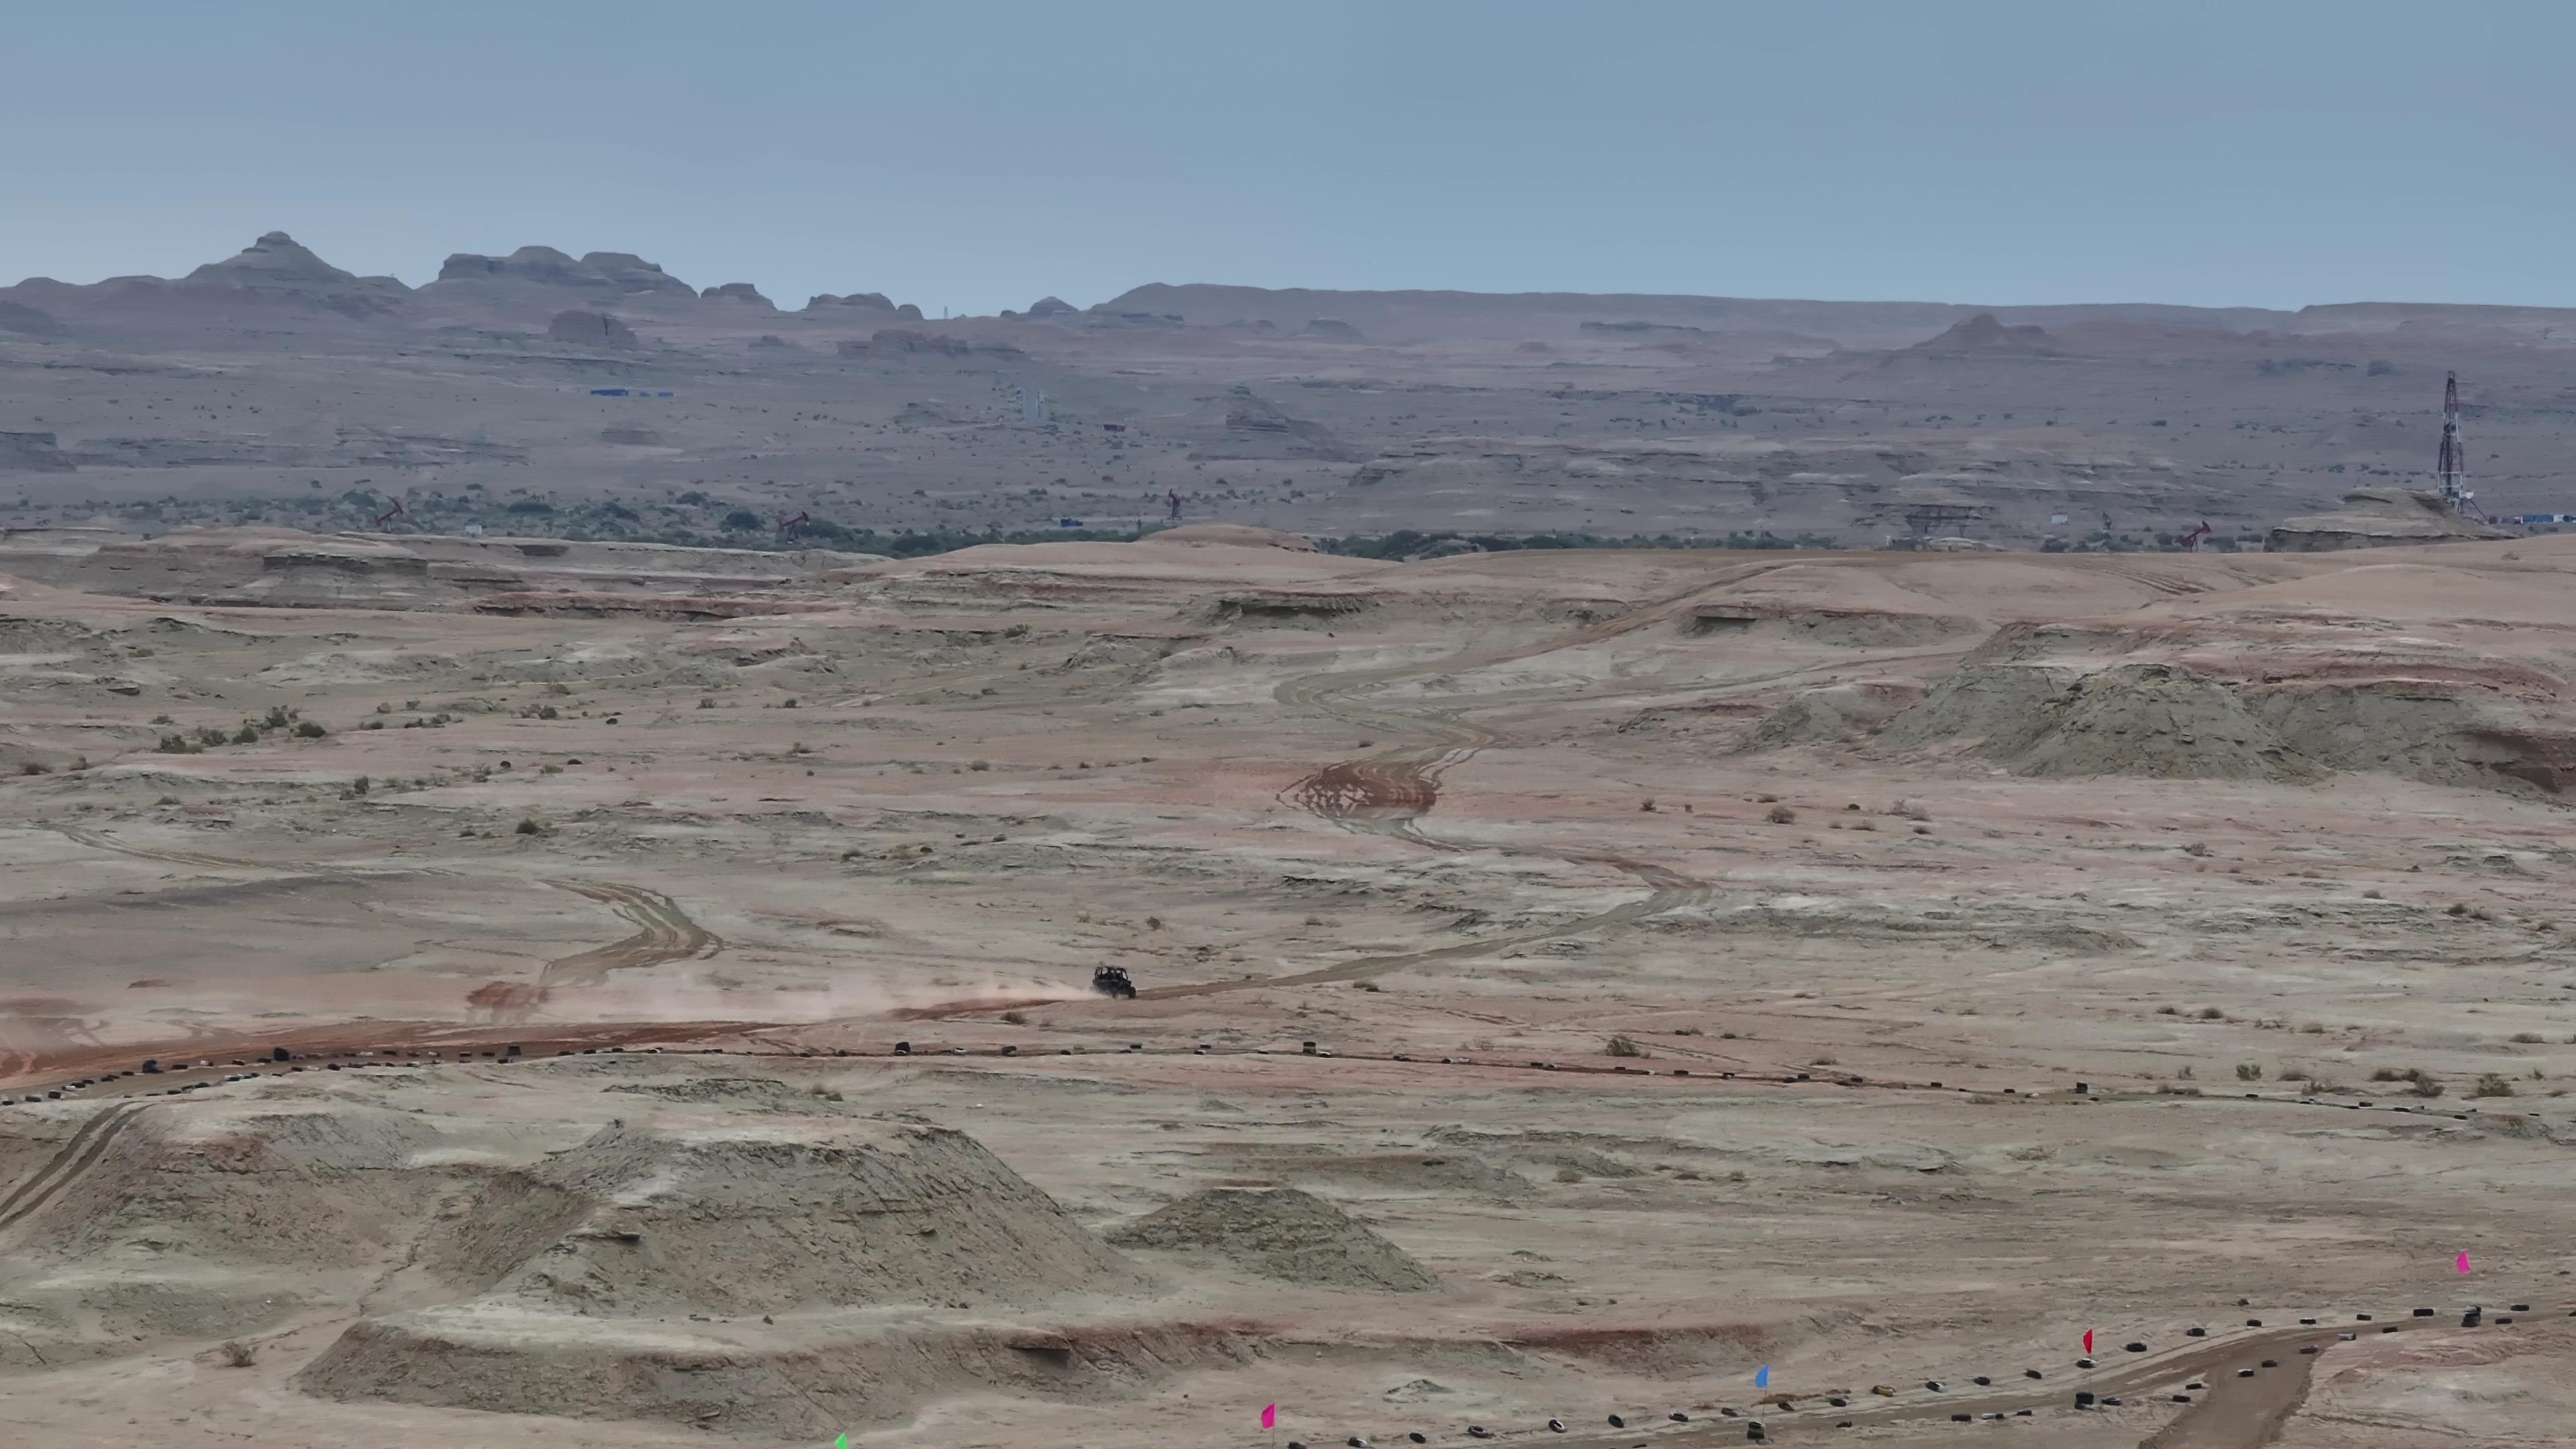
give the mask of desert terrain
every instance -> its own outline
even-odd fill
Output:
[[[2576,1214],[2562,1190],[2576,1044],[2563,792],[2576,765],[2576,540],[2542,537],[2306,554],[1548,548],[1390,561],[1317,550],[1284,495],[1137,540],[994,544],[895,559],[844,538],[765,548],[334,520],[135,521],[142,465],[80,463],[0,548],[0,1415],[21,1443],[637,1445],[1530,1445],[1670,1449],[1736,1442],[2333,1449],[2559,1443],[2576,1404]],[[1333,304],[1363,337],[1400,337],[1404,318]],[[1133,1000],[1093,992],[1099,966],[1130,972]]]
[[[1003,316],[943,319],[873,291],[772,299],[751,282],[690,283],[626,251],[453,253],[423,285],[352,274],[277,231],[222,259],[171,258],[171,276],[0,286],[0,526],[233,527],[509,534],[725,548],[789,543],[903,555],[1028,533],[1118,537],[1169,518],[1247,523],[1355,542],[1405,534],[1877,548],[1937,530],[2022,549],[2154,551],[2209,523],[2208,549],[2257,549],[2278,520],[2326,511],[2350,488],[2420,485],[2433,460],[2444,376],[2460,374],[2471,480],[2490,513],[2576,513],[2576,310],[2354,302],[2286,310],[2110,304],[2032,307],[1626,295],[1333,292],[1154,283],[1082,308],[1049,297]]]

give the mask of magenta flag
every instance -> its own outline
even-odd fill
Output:
[[[1277,1410],[1276,1404],[1272,1403],[1264,1407],[1260,1415],[1260,1426],[1266,1430],[1276,1428]]]

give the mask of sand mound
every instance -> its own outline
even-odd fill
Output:
[[[2509,538],[2513,531],[2460,517],[2444,506],[2439,496],[2426,491],[2373,486],[2348,492],[2334,512],[2286,519],[2267,535],[2266,552],[2320,552],[2354,548]]]
[[[1182,524],[1147,535],[1138,542],[1159,545],[1198,545],[1221,544],[1284,549],[1311,553],[1317,551],[1315,542],[1305,535],[1248,525],[1220,523]]]
[[[2015,773],[2043,777],[2122,775],[2155,778],[2212,778],[2307,782],[2325,773],[2317,764],[2294,751],[2227,685],[2159,664],[2120,666],[2087,676],[2051,708],[2044,732],[2010,762]]]
[[[1439,1280],[1416,1260],[1327,1201],[1295,1188],[1261,1190],[1207,1189],[1111,1230],[1110,1240],[1123,1246],[1158,1249],[1212,1251],[1252,1273],[1301,1285],[1390,1292],[1421,1291],[1440,1287]]]
[[[700,1104],[718,1103],[735,1110],[810,1113],[824,1109],[823,1101],[782,1081],[769,1078],[695,1077],[679,1082],[617,1084],[603,1089],[608,1092],[646,1095],[673,1101]]]
[[[2489,697],[2444,683],[2403,679],[2246,684],[2220,680],[2165,664],[2127,664],[2084,675],[2059,666],[1963,665],[1878,731],[1872,743],[1897,750],[1966,744],[2018,774],[2048,777],[2111,775],[2311,782],[2337,770],[2385,772],[2437,785],[2556,794],[2576,783],[2576,737],[2523,723]],[[1828,740],[1831,723],[1821,706],[1799,712],[1795,699],[1757,727],[1737,749]]]
[[[2071,670],[2029,666],[1964,666],[1939,679],[1920,701],[1892,719],[1878,737],[1884,744],[1897,749],[1913,749],[1962,740],[1985,741],[1992,750],[2010,751],[2028,745],[2044,725],[2045,715],[2078,676]]]
[[[450,1280],[485,1280],[495,1301],[596,1316],[700,1311],[730,1315],[858,1305],[1023,1300],[1061,1289],[1130,1287],[1133,1272],[1051,1200],[960,1132],[878,1123],[806,1119],[788,1124],[663,1131],[618,1124],[527,1173],[510,1174],[424,1254]]]
[[[430,1279],[477,1296],[358,1321],[296,1377],[298,1388],[327,1397],[606,1419],[653,1420],[744,1434],[801,1437],[900,1418],[942,1395],[1016,1391],[1085,1398],[1121,1396],[1162,1375],[1243,1356],[1226,1332],[1169,1324],[1106,1325],[1066,1331],[997,1327],[979,1317],[993,1306],[1082,1293],[1086,1317],[1098,1314],[1101,1294],[1139,1289],[1146,1281],[1118,1255],[963,1133],[880,1121],[739,1118],[733,1097],[767,1098],[758,1079],[721,1080],[713,1108],[678,1108],[651,1128],[618,1123],[532,1169],[494,1175],[473,1207],[442,1222],[416,1260]],[[637,1085],[648,1094],[691,1097],[687,1083]],[[976,1312],[979,1322],[942,1321],[946,1309]]]
[[[292,1316],[309,1300],[341,1298],[379,1271],[456,1180],[448,1171],[419,1165],[444,1139],[415,1115],[345,1106],[280,1111],[249,1103],[245,1110],[185,1117],[161,1107],[124,1103],[13,1118],[0,1142],[0,1232],[9,1249],[0,1259],[0,1329],[26,1351],[53,1363],[135,1354],[175,1339],[205,1339],[250,1332]]]
[[[1729,747],[1729,753],[1748,753],[1797,745],[1855,742],[1880,728],[1899,711],[1920,697],[1915,685],[1900,683],[1867,682],[1839,684],[1798,692],[1755,723]]]
[[[900,1328],[855,1324],[750,1324],[772,1342],[748,1346],[739,1327],[561,1317],[540,1323],[462,1305],[356,1323],[294,1378],[295,1387],[315,1395],[602,1421],[653,1421],[744,1436],[825,1444],[839,1431],[898,1422],[940,1397],[1021,1394],[1098,1403],[1123,1402],[1175,1374],[1237,1366],[1259,1355],[1259,1344],[1230,1327],[1183,1323],[1092,1326],[1077,1332],[983,1327]]]

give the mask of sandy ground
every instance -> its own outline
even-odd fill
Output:
[[[2565,1420],[2575,1265],[2558,1177],[2576,1049],[2557,782],[2576,552],[2547,542],[2291,557],[1525,554],[1382,566],[1212,534],[1139,544],[997,548],[757,584],[781,611],[735,619],[188,607],[84,588],[78,569],[0,594],[0,952],[0,1411],[32,1444],[653,1443],[1244,1444],[1503,1440],[1591,1446],[1776,1441],[2209,1447],[2553,1442]],[[1099,964],[1131,971],[1137,1000],[1087,990]]]

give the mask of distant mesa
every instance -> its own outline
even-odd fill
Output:
[[[1707,329],[1691,325],[1658,323],[1639,320],[1609,321],[1586,320],[1579,324],[1579,330],[1643,334],[1703,334]]]
[[[700,295],[703,299],[734,301],[753,304],[765,308],[774,308],[774,304],[757,290],[754,284],[747,282],[730,282],[705,289]]]
[[[281,230],[265,234],[234,257],[197,267],[184,280],[197,283],[241,284],[296,281],[329,282],[356,282],[354,274],[331,266]]]
[[[1343,462],[1359,461],[1361,455],[1320,424],[1292,417],[1247,386],[1238,385],[1229,392],[1224,422],[1225,440],[1222,448],[1209,450],[1204,456],[1238,458],[1304,458]]]
[[[2508,538],[2516,536],[2512,531],[2453,514],[2434,492],[2390,487],[2364,487],[2345,493],[2340,507],[2330,513],[2290,518],[2271,530],[2265,545],[2268,552],[2312,552],[2384,546]]]
[[[614,294],[657,294],[694,298],[697,290],[651,263],[628,253],[590,252],[577,260],[556,248],[526,245],[504,257],[459,252],[448,257],[434,286],[451,283],[514,282],[541,286],[574,288]]]
[[[1041,319],[1074,314],[1079,310],[1057,297],[1049,294],[1031,305],[1023,315],[1030,319]]]
[[[920,309],[912,304],[895,304],[883,293],[863,293],[843,295],[818,294],[811,297],[803,310],[807,313],[825,313],[850,309],[887,312],[903,320],[924,320]]]
[[[53,472],[73,471],[76,465],[72,458],[60,451],[55,432],[0,432],[0,471]]]
[[[1357,328],[1346,322],[1330,318],[1316,318],[1309,321],[1298,335],[1302,338],[1343,342],[1364,342],[1365,338]]]
[[[1992,313],[1979,313],[1953,325],[1941,334],[1903,350],[1898,356],[2056,356],[2064,355],[2048,332],[2035,325],[2005,326]]]
[[[363,278],[329,264],[280,230],[265,234],[234,257],[194,268],[180,284],[199,291],[221,290],[250,296],[302,302],[355,316],[398,310],[411,289],[392,277]]]
[[[0,301],[0,332],[21,337],[56,338],[68,335],[70,329],[58,319],[40,309],[15,302]]]
[[[611,315],[579,309],[568,309],[556,314],[549,325],[548,334],[555,341],[589,347],[632,349],[640,344],[636,333],[624,322]]]
[[[934,334],[911,329],[878,329],[865,344],[847,340],[837,345],[841,356],[931,355],[957,357],[1021,358],[1027,356],[1021,349],[1004,343],[981,342],[945,333]]]

